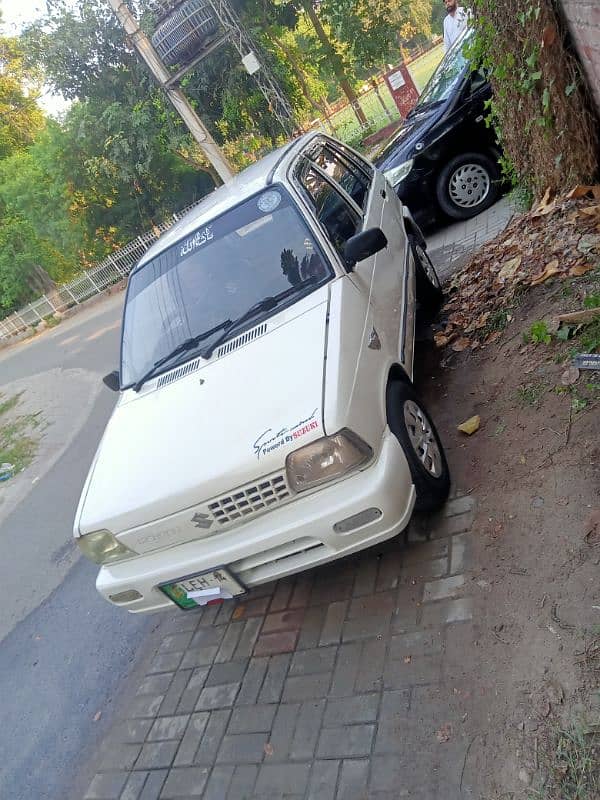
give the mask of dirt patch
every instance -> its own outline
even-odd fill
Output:
[[[598,637],[600,630],[600,372],[581,372],[572,384],[561,382],[578,338],[561,341],[554,334],[537,342],[530,338],[532,325],[561,311],[580,307],[584,298],[595,292],[599,276],[594,272],[565,284],[549,282],[522,295],[494,344],[460,353],[425,346],[418,368],[425,398],[445,444],[456,490],[476,496],[478,512],[474,526],[477,568],[471,576],[478,601],[480,626],[476,651],[465,657],[480,699],[479,728],[469,759],[480,766],[481,797],[597,800],[600,795],[594,788],[571,794],[556,782],[567,761],[552,772],[559,760],[559,731],[580,731],[588,745],[600,720]],[[456,427],[473,415],[480,415],[480,429],[469,437]]]

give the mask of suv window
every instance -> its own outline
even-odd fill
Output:
[[[365,210],[370,182],[366,174],[355,164],[340,154],[325,146],[320,151],[314,159],[315,163],[353,199],[359,208]]]
[[[344,243],[361,228],[361,220],[354,210],[328,180],[314,169],[309,167],[299,179],[314,206],[316,217],[325,228],[333,245],[343,260]]]

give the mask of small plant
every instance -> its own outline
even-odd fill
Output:
[[[509,321],[509,313],[503,309],[499,309],[492,312],[486,322],[484,329],[484,333],[487,335],[495,332],[504,330],[507,326]]]
[[[582,411],[587,407],[588,403],[586,399],[575,393],[574,392],[571,403],[571,407],[574,413],[578,413]]]
[[[533,323],[532,324],[528,332],[524,333],[523,338],[526,343],[531,342],[535,344],[550,344],[552,338],[546,322],[544,320],[540,320]]]
[[[590,293],[584,298],[583,305],[585,309],[591,309],[600,308],[600,293]]]
[[[587,725],[583,720],[564,728],[557,728],[546,743],[541,761],[546,775],[543,787],[533,795],[541,800],[593,800],[599,796],[600,788],[600,745],[597,727]]]
[[[563,298],[567,298],[573,295],[572,280],[566,279],[562,285],[560,294]]]
[[[585,326],[581,334],[581,352],[585,352],[592,353],[600,350],[600,317],[593,322]]]
[[[517,394],[518,398],[522,404],[534,407],[538,405],[540,400],[544,393],[546,388],[544,383],[531,383],[518,388]]]

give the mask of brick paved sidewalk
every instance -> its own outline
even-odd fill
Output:
[[[166,616],[162,625],[163,641],[145,678],[103,744],[86,800],[227,800],[292,798],[318,800],[397,800],[402,797],[438,800],[473,797],[473,776],[468,757],[473,738],[473,687],[465,674],[464,657],[474,638],[473,609],[468,572],[474,500],[459,496],[448,503],[443,516],[415,517],[408,534],[362,554],[253,590],[240,601]]]
[[[503,197],[487,210],[471,219],[459,222],[455,222],[427,236],[428,251],[442,281],[446,280],[459,268],[469,255],[498,234],[506,227],[517,209],[516,205],[512,197],[508,195]]]

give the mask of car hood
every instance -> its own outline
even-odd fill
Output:
[[[198,359],[185,365],[179,378],[177,369],[146,384],[138,395],[132,389],[123,394],[109,422],[89,474],[76,518],[76,535],[106,528],[116,534],[181,512],[265,476],[283,472],[287,453],[323,435],[323,371],[328,301],[327,285],[230,342],[208,362]],[[167,385],[160,385],[174,375],[175,379]]]
[[[384,172],[400,164],[414,156],[416,144],[422,141],[426,143],[429,132],[443,115],[447,108],[448,103],[444,103],[440,106],[429,109],[425,108],[414,116],[408,118],[394,136],[385,146],[375,159],[376,166]]]

